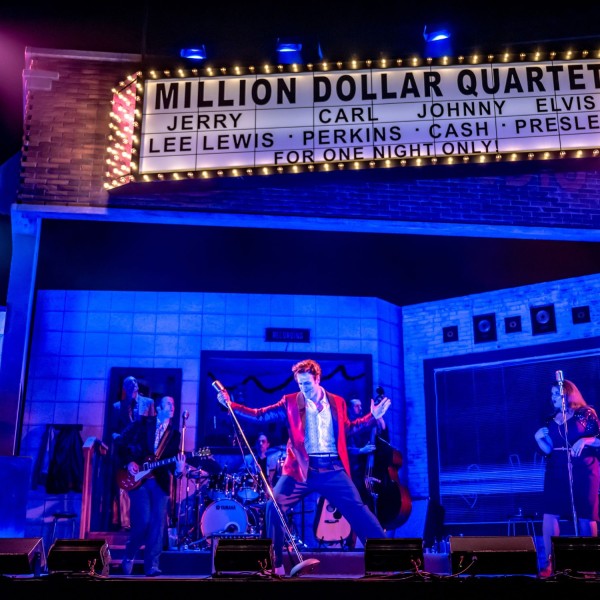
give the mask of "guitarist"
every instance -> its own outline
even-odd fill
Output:
[[[112,405],[110,430],[112,442],[111,449],[111,457],[113,465],[111,476],[111,525],[119,529],[130,529],[130,502],[128,492],[118,487],[115,480],[114,473],[120,466],[120,461],[116,449],[121,432],[132,422],[138,419],[142,416],[155,415],[155,407],[152,398],[140,394],[138,380],[133,376],[127,376],[123,381],[121,391],[121,398]]]
[[[149,577],[160,575],[159,560],[164,544],[164,535],[173,474],[177,478],[182,477],[185,467],[185,455],[180,452],[181,433],[176,429],[173,420],[175,409],[175,400],[169,396],[164,396],[156,403],[156,416],[145,416],[132,422],[123,431],[118,444],[118,452],[122,465],[133,479],[143,470],[144,463],[154,460],[175,458],[175,460],[156,468],[139,480],[139,485],[130,489],[129,493],[131,505],[130,514],[131,527],[121,566],[123,574],[130,575],[133,570],[133,562],[138,551],[144,544],[144,574]]]

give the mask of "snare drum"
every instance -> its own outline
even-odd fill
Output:
[[[261,482],[259,476],[260,475],[254,476],[250,473],[240,474],[238,486],[236,489],[236,497],[241,501],[245,503],[248,502],[252,502],[258,499],[261,494]]]

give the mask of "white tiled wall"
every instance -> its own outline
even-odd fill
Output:
[[[81,424],[83,441],[91,437],[102,439],[111,367],[182,368],[182,409],[191,412],[187,423],[186,450],[191,450],[195,439],[199,389],[200,357],[203,350],[302,352],[309,358],[312,353],[359,353],[373,355],[373,382],[385,384],[386,394],[400,398],[401,381],[400,308],[377,299],[350,297],[160,292],[82,291],[41,290],[37,298],[21,450],[22,455],[38,456],[41,437],[47,424]],[[264,341],[266,327],[308,328],[311,332],[311,343],[272,343]],[[58,500],[45,498],[39,489],[30,513],[48,521],[48,515],[56,508],[39,508],[43,502],[54,504]],[[398,401],[394,406],[389,421],[392,434],[403,417],[403,405]]]

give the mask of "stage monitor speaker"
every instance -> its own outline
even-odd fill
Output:
[[[38,576],[45,571],[46,565],[46,560],[43,542],[43,538],[0,538],[0,574],[33,574]]]
[[[559,573],[567,571],[571,571],[575,573],[600,573],[600,537],[560,537],[554,536],[551,538],[552,548],[551,552],[554,572]]]
[[[532,326],[532,334],[535,335],[556,332],[556,322],[554,304],[535,307],[530,307],[530,314]]]
[[[214,537],[213,542],[213,576],[250,575],[273,570],[273,551],[271,539],[253,538],[224,538]]]
[[[533,538],[529,536],[505,536],[497,537],[475,536],[450,536],[451,569],[453,574],[475,575],[482,574],[490,575],[495,574],[538,574],[538,564],[537,553]]]
[[[47,563],[49,573],[58,572],[100,574],[108,577],[111,557],[107,542],[103,540],[57,539],[49,549]]]
[[[376,574],[404,572],[415,572],[423,569],[424,561],[423,538],[370,538],[366,540],[364,553],[365,575],[368,576]]]

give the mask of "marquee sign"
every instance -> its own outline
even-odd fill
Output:
[[[524,60],[520,62],[472,62],[447,65],[404,65],[400,60],[389,66],[386,61],[315,66],[312,70],[284,72],[280,69],[212,70],[139,74],[131,81],[135,88],[135,117],[131,116],[133,135],[120,138],[131,141],[130,166],[121,164],[109,177],[115,185],[135,180],[299,171],[415,165],[472,161],[538,159],[596,155],[600,146],[600,60],[584,57],[559,60]],[[119,96],[126,114],[133,115],[126,85]]]

